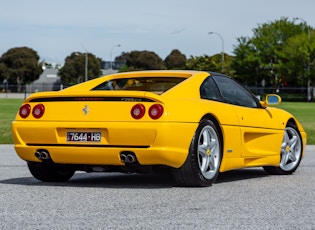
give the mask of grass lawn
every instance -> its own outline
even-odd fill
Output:
[[[305,102],[282,102],[278,107],[283,109],[293,114],[299,121],[301,123],[307,134],[307,144],[311,145],[315,145],[315,103]]]
[[[18,110],[20,106],[23,101],[22,99],[0,99],[0,144],[12,144],[13,140],[11,134],[11,122],[14,120]]]
[[[292,113],[300,122],[306,131],[308,136],[307,144],[311,145],[315,145],[315,103],[297,102],[282,102],[278,107],[286,110]],[[20,106],[23,101],[22,99],[0,99],[0,144],[12,144],[13,142],[11,134],[11,122],[13,121]]]

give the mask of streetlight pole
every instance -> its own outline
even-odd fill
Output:
[[[83,80],[88,81],[88,54],[87,49],[86,51],[84,47],[85,53],[77,52],[73,53],[77,56],[81,56],[85,55],[85,79]]]
[[[114,47],[119,47],[122,45],[118,44],[113,46],[112,45],[110,52],[110,68],[112,71],[112,52]]]
[[[85,50],[85,82],[88,81],[88,52],[84,46],[82,45],[84,44],[81,44],[83,49]]]
[[[307,101],[310,101],[312,96],[311,96],[310,79],[310,57],[309,53],[307,54],[308,56],[307,73]],[[306,26],[307,24],[308,34],[308,39],[310,42],[310,26],[308,26],[306,21],[304,19],[297,17],[293,18],[295,20],[299,20],[305,23]]]
[[[220,36],[222,35],[216,32],[208,32],[209,35],[215,34],[219,36],[221,40],[222,44],[222,53],[221,51],[222,59],[222,73],[224,70],[224,41],[222,36]]]
[[[86,50],[85,55],[85,81],[88,81],[88,54]]]

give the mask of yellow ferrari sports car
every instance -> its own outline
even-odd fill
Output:
[[[95,172],[109,172],[144,173],[164,170],[172,175],[178,184],[184,186],[210,186],[216,179],[220,172],[248,167],[263,167],[266,172],[272,174],[291,174],[297,169],[303,156],[306,143],[306,134],[301,125],[293,115],[285,111],[269,106],[279,104],[282,100],[277,94],[267,95],[265,101],[260,101],[248,90],[232,79],[224,75],[212,72],[192,71],[164,71],[160,70],[119,73],[97,78],[59,91],[34,93],[23,102],[12,125],[12,130],[16,152],[27,164],[30,171],[35,178],[42,181],[68,181],[76,171]]]

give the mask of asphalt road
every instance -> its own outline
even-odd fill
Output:
[[[293,175],[285,176],[269,176],[260,168],[233,171],[221,174],[214,185],[207,188],[192,188],[176,187],[170,178],[159,176],[149,175],[106,173],[77,173],[70,181],[63,183],[46,183],[40,182],[33,178],[29,172],[25,163],[16,156],[12,145],[0,145],[0,229],[165,229],[293,229],[315,229],[315,146],[307,146],[305,156],[299,168]]]

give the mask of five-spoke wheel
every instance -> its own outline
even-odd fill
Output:
[[[205,178],[207,179],[211,179],[216,176],[220,163],[220,141],[215,129],[211,126],[207,125],[201,130],[198,140],[198,150],[197,154],[199,167],[200,171]]]
[[[271,174],[277,174],[284,175],[293,173],[296,170],[300,163],[302,156],[302,141],[299,133],[297,128],[294,123],[289,122],[286,127],[285,130],[280,152],[281,156],[279,167],[264,167],[265,171]]]
[[[209,186],[214,183],[219,173],[220,166],[222,157],[222,142],[220,133],[216,125],[210,120],[202,120],[199,125],[192,140],[190,147],[188,156],[184,164],[181,168],[174,170],[174,175],[175,179],[180,185],[189,186]]]

